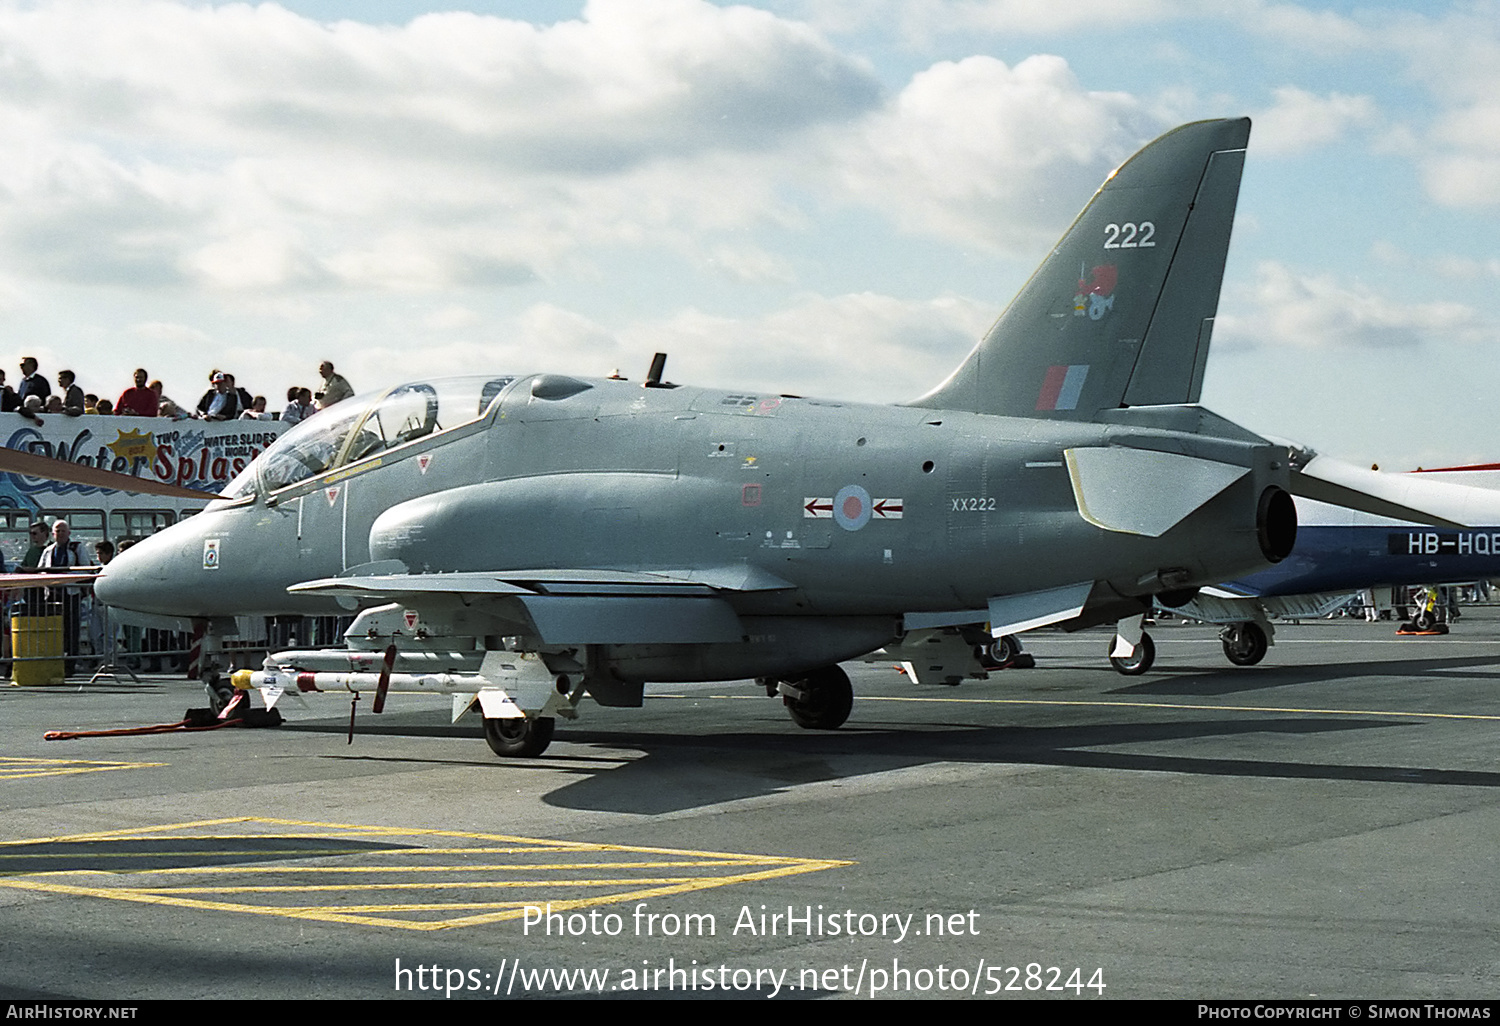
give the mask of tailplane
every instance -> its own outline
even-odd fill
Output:
[[[1101,411],[1126,406],[1195,403],[1200,394],[1250,129],[1249,118],[1195,122],[1178,128],[1147,145],[1111,175],[982,341],[946,382],[909,405],[998,415],[1093,420]]]

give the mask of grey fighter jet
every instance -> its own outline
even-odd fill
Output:
[[[1114,172],[990,331],[945,383],[915,401],[896,407],[674,385],[662,379],[662,357],[643,382],[543,374],[417,381],[341,403],[284,434],[205,511],[123,552],[98,577],[95,593],[110,605],[149,614],[216,619],[241,615],[359,611],[341,649],[279,652],[235,681],[274,700],[285,690],[385,691],[389,685],[454,694],[455,716],[477,708],[496,754],[537,755],[587,695],[603,706],[640,706],[645,683],[758,678],[804,728],[836,729],[852,711],[851,683],[837,664],[919,632],[984,626],[995,638],[1047,623],[1073,627],[1138,618],[1159,595],[1175,600],[1282,560],[1297,536],[1293,492],[1430,523],[1436,518],[1319,477],[1288,450],[1197,406],[1250,128],[1245,119],[1190,123],[1155,140]]]

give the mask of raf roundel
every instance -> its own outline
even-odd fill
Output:
[[[872,505],[869,493],[859,485],[848,485],[841,489],[833,499],[833,517],[840,527],[848,531],[857,531],[864,527],[871,518]]]

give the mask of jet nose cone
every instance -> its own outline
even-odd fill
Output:
[[[163,611],[171,597],[166,572],[171,562],[163,557],[167,554],[159,535],[144,540],[118,555],[101,570],[94,583],[94,595],[101,601],[114,608],[150,613]]]
[[[144,610],[143,602],[153,593],[160,591],[160,581],[150,582],[155,587],[147,585],[145,576],[138,568],[133,569],[121,566],[121,560],[117,558],[104,568],[94,582],[94,593],[97,599],[112,607],[123,609]]]

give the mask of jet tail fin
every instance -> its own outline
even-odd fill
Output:
[[[1194,122],[1171,131],[1146,146],[1111,175],[977,347],[945,383],[909,405],[1013,416],[1092,420],[1103,410],[1127,406],[1193,403],[1199,399],[1250,129],[1249,118]]]

